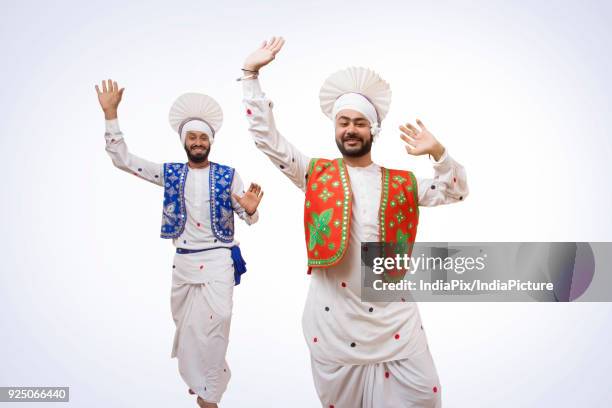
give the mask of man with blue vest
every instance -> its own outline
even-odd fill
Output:
[[[171,307],[176,329],[172,353],[178,360],[179,371],[191,394],[196,394],[199,407],[216,408],[230,380],[230,370],[225,359],[228,343],[232,309],[233,286],[239,284],[241,275],[246,269],[237,243],[234,239],[234,212],[249,225],[258,221],[257,208],[264,194],[259,185],[252,183],[246,193],[243,189],[243,182],[234,168],[208,161],[209,152],[223,120],[222,110],[213,98],[205,95],[193,93],[184,94],[175,101],[169,113],[170,124],[179,135],[188,157],[188,163],[154,163],[136,156],[129,152],[118,123],[117,110],[125,89],[110,79],[95,87],[106,121],[106,149],[115,166],[138,177],[163,187],[164,191],[161,237],[173,240],[176,250],[172,273]]]

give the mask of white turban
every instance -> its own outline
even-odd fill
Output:
[[[210,126],[203,119],[195,118],[191,118],[181,124],[179,128],[179,132],[182,144],[185,146],[186,136],[189,131],[197,131],[202,132],[208,135],[211,146],[214,140],[214,132]]]
[[[380,130],[380,126],[376,109],[372,103],[367,98],[360,94],[356,93],[345,93],[336,99],[332,111],[332,118],[335,118],[339,111],[347,109],[354,110],[362,114],[369,120],[371,127],[371,132],[372,136],[376,136]]]

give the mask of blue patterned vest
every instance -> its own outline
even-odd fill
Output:
[[[214,236],[221,242],[228,243],[233,242],[234,228],[234,216],[231,198],[231,186],[234,174],[234,169],[228,166],[210,162],[209,176],[210,192],[210,213],[211,225]],[[183,233],[187,217],[184,194],[185,183],[189,168],[186,163],[164,163],[164,195],[161,237],[169,239],[177,238]]]

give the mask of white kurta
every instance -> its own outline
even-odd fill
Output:
[[[234,269],[229,248],[238,242],[224,243],[218,241],[212,232],[210,216],[209,167],[200,169],[189,169],[184,190],[187,219],[184,230],[178,238],[173,239],[173,243],[177,248],[192,249],[210,249],[202,252],[175,255],[172,270],[171,309],[176,328],[171,357],[177,357],[180,374],[189,388],[206,401],[219,402],[232,375],[225,359],[229,339],[234,281]],[[151,162],[129,153],[117,120],[106,121],[106,149],[116,167],[163,187],[163,164]],[[249,225],[258,220],[258,212],[250,217],[232,196],[233,211]],[[236,171],[231,186],[231,192],[240,195],[244,193],[243,182]]]
[[[436,407],[440,400],[440,386],[427,343],[417,305],[413,302],[362,302],[360,298],[361,273],[360,254],[361,242],[379,241],[378,212],[382,186],[381,167],[374,163],[363,168],[347,166],[352,192],[352,214],[349,246],[341,263],[329,268],[314,268],[302,320],[304,335],[311,354],[314,380],[323,406],[348,407],[383,407],[382,402],[374,399],[373,395],[382,395],[379,387],[386,387],[384,392],[397,395],[403,406],[418,407]],[[304,191],[307,183],[306,176],[310,159],[284,138],[276,129],[272,109],[273,105],[261,90],[257,80],[243,81],[244,100],[250,131],[256,144],[295,185]],[[465,170],[445,152],[438,162],[433,161],[434,179],[417,178],[419,206],[432,206],[462,201],[468,194]],[[378,384],[382,379],[387,380],[392,376],[374,375],[384,362],[391,364],[398,375],[412,377],[411,382],[420,386],[411,388],[408,381],[388,381]],[[388,391],[389,384],[396,384],[395,391]]]

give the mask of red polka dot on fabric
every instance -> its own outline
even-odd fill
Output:
[[[246,113],[249,115],[253,114],[251,113],[253,112],[249,109],[247,109]]]
[[[334,405],[330,405],[329,408],[334,408]]]
[[[454,176],[453,181],[454,182],[456,182],[456,178]]]
[[[318,342],[318,338],[316,337],[314,337],[313,340],[313,342],[316,342],[314,343]]]
[[[197,223],[197,227],[200,227],[202,225],[199,223]]]
[[[394,338],[397,340],[400,339],[400,335],[399,334],[395,334]]]
[[[390,374],[389,372],[385,372],[385,378],[389,378]]]
[[[438,389],[435,385],[433,388],[433,392],[436,393],[437,393]]]
[[[341,285],[342,287],[346,287],[346,283],[344,282],[342,282]]]
[[[204,266],[202,265],[200,265],[200,270],[202,270]]]

